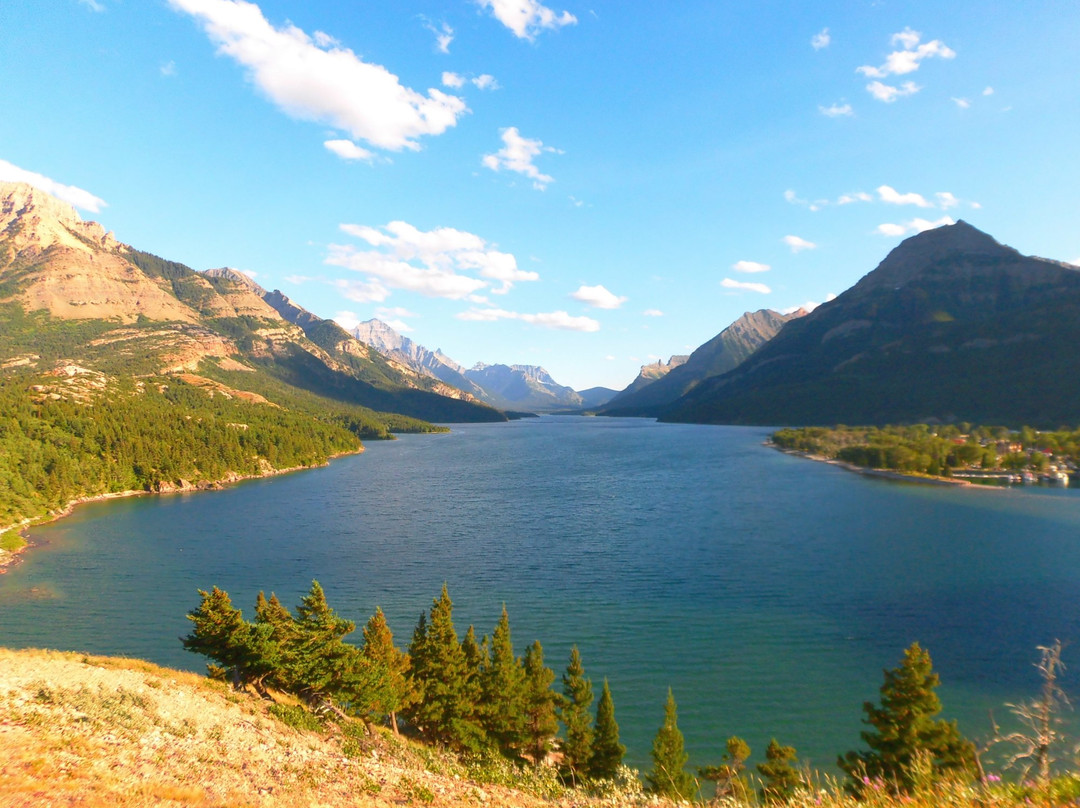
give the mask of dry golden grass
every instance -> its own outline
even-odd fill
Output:
[[[0,808],[136,807],[255,808],[315,807],[386,808],[393,806],[516,808],[613,808],[632,805],[671,806],[623,786],[605,799],[552,787],[553,776],[515,774],[509,764],[491,763],[481,774],[438,752],[380,732],[344,731],[336,724],[319,733],[295,730],[272,715],[265,701],[194,674],[165,669],[146,662],[51,651],[0,651]],[[859,801],[845,794],[838,783],[808,775],[804,789],[788,804],[794,808],[1003,808],[1080,805],[1080,779],[1059,795],[1020,793],[1014,788],[928,782],[922,793],[899,798],[871,788]],[[729,808],[750,808],[745,801],[712,802]],[[491,783],[510,783],[530,789],[530,793]]]
[[[264,702],[197,675],[159,668],[149,663],[50,651],[0,651],[0,806],[194,806],[240,808],[244,806],[395,806],[408,804],[450,806],[540,806],[545,801],[506,789],[432,773],[430,754],[418,755],[404,742],[376,733],[357,742],[338,733],[324,735],[294,730],[268,714]]]

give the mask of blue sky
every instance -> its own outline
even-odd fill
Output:
[[[626,386],[643,363],[694,349],[746,311],[821,302],[853,285],[907,235],[960,217],[1025,253],[1079,263],[1080,5],[1073,0],[1038,2],[789,2],[454,0],[261,0],[3,0],[0,17],[0,179],[30,178],[73,202],[127,243],[199,269],[232,265],[318,314],[348,323],[379,316],[417,341],[463,362],[540,364],[573,388]]]

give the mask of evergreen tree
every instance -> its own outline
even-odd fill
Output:
[[[575,782],[588,771],[588,766],[592,753],[592,743],[593,737],[590,710],[593,699],[591,681],[584,676],[584,668],[576,644],[572,649],[567,669],[562,678],[563,694],[561,709],[561,716],[566,732],[565,742],[562,747],[564,771],[571,781]]]
[[[394,733],[398,734],[397,713],[414,702],[417,696],[409,678],[410,660],[408,655],[402,652],[394,645],[393,636],[381,608],[377,608],[375,614],[370,618],[363,631],[364,641],[362,652],[365,658],[374,666],[381,668],[386,679],[383,698],[372,705],[372,711],[389,718]]]
[[[474,722],[475,704],[469,699],[467,691],[468,673],[465,654],[454,630],[452,619],[452,603],[445,583],[440,597],[434,601],[428,619],[417,626],[410,650],[414,680],[420,683],[421,700],[409,708],[406,715],[427,741],[459,749],[477,749],[482,744],[483,730]]]
[[[756,768],[764,780],[760,793],[762,801],[768,804],[783,803],[789,801],[802,786],[799,773],[793,764],[797,759],[795,747],[781,745],[773,738],[766,749],[766,762],[758,764]]]
[[[653,741],[652,749],[653,769],[646,777],[650,790],[658,795],[675,800],[693,800],[697,791],[697,783],[694,777],[684,769],[689,756],[684,750],[684,738],[677,725],[677,707],[670,687],[665,707],[664,721]]]
[[[507,610],[504,603],[500,619],[492,635],[490,659],[483,669],[481,680],[484,723],[486,730],[505,756],[513,758],[521,755],[526,744],[525,719],[525,672],[520,658],[514,655]]]
[[[722,758],[722,763],[717,766],[699,767],[698,772],[701,777],[716,783],[715,795],[718,799],[731,798],[743,802],[748,802],[751,789],[744,774],[746,760],[750,757],[751,749],[744,739],[734,735],[726,741],[726,751]]]
[[[596,779],[610,779],[614,778],[626,752],[626,747],[619,741],[619,728],[615,718],[613,699],[606,677],[603,683],[601,696],[597,706],[592,754],[589,765],[589,776]]]
[[[550,689],[556,674],[544,665],[543,650],[539,641],[535,641],[526,652],[524,660],[525,678],[525,708],[526,754],[538,765],[544,761],[552,746],[552,742],[558,731],[558,721],[556,712],[557,694]]]
[[[355,629],[355,623],[338,616],[328,604],[323,589],[317,581],[313,581],[311,588],[296,608],[295,630],[289,654],[287,676],[292,679],[295,691],[314,706],[330,706],[334,698],[347,694],[354,696],[359,683],[357,677],[363,664],[356,648],[343,642],[343,638]]]
[[[188,613],[187,617],[194,625],[191,633],[180,639],[184,648],[188,651],[206,656],[218,665],[232,680],[237,688],[246,684],[245,668],[248,662],[248,635],[251,627],[243,620],[241,611],[233,607],[228,593],[215,586],[210,593],[199,589],[201,601],[199,606]],[[213,673],[214,668],[208,666]]]
[[[974,765],[974,746],[962,737],[954,722],[933,719],[941,710],[941,704],[935,690],[941,680],[933,671],[930,655],[915,642],[905,652],[900,666],[884,671],[880,708],[869,702],[864,703],[865,723],[873,728],[860,734],[870,750],[849,752],[838,760],[838,764],[851,778],[850,785],[857,790],[862,778],[881,780],[896,790],[907,792],[912,789],[917,764],[926,760],[934,773],[950,772],[969,775]]]

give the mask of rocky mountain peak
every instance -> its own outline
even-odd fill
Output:
[[[1013,248],[1003,245],[987,234],[979,230],[962,219],[953,224],[938,227],[907,238],[891,251],[875,270],[864,277],[854,288],[864,290],[883,286],[898,288],[929,272],[933,272],[945,262],[959,257],[968,265],[1020,260],[1021,254]]]
[[[267,291],[258,284],[248,275],[236,269],[228,267],[204,270],[203,274],[211,277],[224,278],[228,280],[242,285],[262,297],[267,296]]]
[[[120,243],[97,222],[84,222],[73,206],[56,198],[44,191],[26,183],[0,182],[0,230],[18,250],[30,247],[42,251],[56,245],[86,252],[116,249]]]

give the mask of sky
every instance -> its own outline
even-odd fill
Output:
[[[414,340],[462,363],[542,364],[561,385],[623,389],[644,364],[692,351],[747,311],[817,305],[853,285],[907,236],[961,218],[1022,252],[1080,264],[1080,5],[1077,1],[757,0],[564,0],[1,0],[0,19],[0,180],[27,180],[67,200],[128,244],[199,269],[233,266],[313,312],[348,326],[377,316]]]

